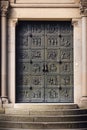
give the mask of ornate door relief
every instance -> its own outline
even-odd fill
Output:
[[[73,35],[72,37],[73,32],[72,27],[70,22],[19,22],[18,27],[17,25],[16,38],[17,38],[16,43],[16,71],[16,102],[73,102]]]

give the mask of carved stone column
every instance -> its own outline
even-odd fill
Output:
[[[81,102],[81,106],[85,106],[83,107],[87,106],[87,0],[81,0],[80,3],[81,6],[80,7],[82,19],[82,95]]]
[[[9,2],[4,0],[1,0],[0,4],[1,14],[1,98],[2,104],[8,103],[7,94],[7,84],[6,80],[7,76],[6,74],[7,70],[6,71],[7,64],[6,60],[7,60],[6,56],[7,48],[6,50],[7,40],[7,32],[6,28],[7,30],[6,23],[6,18],[9,5]]]

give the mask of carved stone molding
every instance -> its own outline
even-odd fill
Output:
[[[72,25],[74,26],[78,26],[79,20],[80,19],[72,19]]]
[[[15,27],[18,22],[18,19],[12,19],[12,25]]]
[[[15,26],[17,25],[18,21],[18,19],[8,19],[8,26],[16,27]]]
[[[1,16],[6,16],[7,12],[8,12],[9,2],[9,1],[2,0],[0,3],[0,6]]]
[[[80,12],[83,16],[87,16],[87,0],[80,0]]]

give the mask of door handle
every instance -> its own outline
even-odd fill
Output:
[[[43,72],[48,72],[48,65],[47,64],[43,64]]]

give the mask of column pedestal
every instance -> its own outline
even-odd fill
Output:
[[[80,107],[85,108],[87,108],[87,97],[82,97],[80,101]]]

